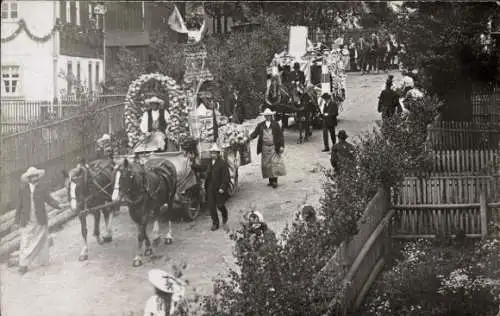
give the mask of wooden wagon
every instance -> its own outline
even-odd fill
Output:
[[[168,160],[175,166],[177,177],[177,185],[174,203],[174,208],[180,210],[184,219],[191,221],[195,219],[200,213],[205,199],[204,192],[202,188],[202,180],[193,169],[191,165],[192,163],[190,157],[183,151],[176,151],[174,152],[146,152],[138,154],[122,155],[115,157],[115,161],[120,164],[126,159],[133,161],[138,159],[139,163],[143,164],[145,168],[149,168],[148,163],[149,160],[158,158]]]

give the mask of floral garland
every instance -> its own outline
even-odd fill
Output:
[[[1,38],[1,43],[5,43],[13,40],[24,30],[30,39],[34,41],[42,43],[46,42],[52,38],[58,30],[60,30],[63,24],[62,22],[63,21],[58,18],[54,26],[51,31],[47,35],[40,37],[37,36],[30,32],[28,28],[27,27],[26,22],[23,18],[18,21],[18,28],[10,35],[5,38]]]
[[[228,146],[235,151],[240,149],[245,146],[245,144],[249,141],[248,132],[242,125],[231,123],[227,124],[227,125],[220,127],[219,132],[219,141],[222,145],[224,147]]]
[[[129,143],[129,147],[133,148],[145,135],[140,128],[140,122],[145,109],[145,105],[144,101],[146,97],[143,90],[143,86],[151,80],[155,80],[160,83],[163,88],[167,91],[168,101],[166,99],[166,107],[169,113],[167,120],[167,128],[166,132],[167,138],[178,145],[183,139],[189,135],[188,111],[189,111],[185,94],[183,90],[178,86],[174,79],[158,73],[156,73],[142,75],[130,84],[126,97],[125,106],[125,122]]]

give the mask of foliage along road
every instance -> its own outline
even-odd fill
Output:
[[[81,247],[80,225],[77,218],[69,222],[63,230],[54,235],[54,245],[51,249],[51,264],[47,267],[36,267],[21,277],[15,268],[2,267],[1,282],[2,314],[9,316],[37,315],[42,316],[65,315],[79,316],[100,315],[142,315],[143,304],[152,293],[152,288],[147,279],[147,272],[154,267],[171,271],[173,264],[187,264],[184,277],[198,293],[209,294],[212,289],[212,279],[220,273],[224,273],[232,261],[232,244],[228,235],[221,230],[210,232],[210,218],[206,212],[192,223],[176,223],[172,225],[174,240],[172,245],[162,245],[154,249],[154,256],[139,268],[132,267],[132,259],[136,252],[137,238],[136,227],[130,219],[126,208],[122,208],[114,222],[112,243],[100,246],[89,236],[89,261],[79,263],[78,258]],[[260,168],[260,159],[255,152],[256,140],[252,144],[252,164],[240,168],[240,190],[227,204],[230,213],[229,222],[231,229],[237,228],[243,210],[247,210],[252,205],[262,212],[270,226],[277,234],[293,219],[299,205],[305,201],[318,206],[321,192],[322,175],[317,166],[329,167],[329,155],[322,152],[322,136],[320,130],[316,130],[308,143],[296,144],[298,133],[293,130],[285,132],[286,147],[285,158],[288,176],[280,178],[280,187],[276,190],[269,188],[261,177]],[[339,127],[346,130],[349,135],[354,136],[371,128],[379,116],[376,110],[378,97],[387,75],[369,75],[349,74],[347,78],[347,98],[340,116]]]

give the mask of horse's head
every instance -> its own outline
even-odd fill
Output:
[[[68,173],[66,171],[62,171],[65,178],[65,183],[71,208],[74,211],[76,211],[84,206],[85,201],[89,191],[89,174],[87,169],[83,166],[79,166],[74,168]]]
[[[114,173],[114,187],[112,197],[113,202],[117,202],[124,198],[129,199],[137,193],[142,191],[141,187],[144,183],[144,176],[143,168],[136,163],[130,163],[126,158],[122,164],[117,166]]]

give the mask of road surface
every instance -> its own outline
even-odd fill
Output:
[[[210,232],[210,217],[205,212],[193,223],[173,223],[174,243],[154,249],[155,256],[139,268],[132,267],[132,260],[136,250],[136,228],[124,207],[114,221],[114,238],[112,243],[99,246],[94,239],[89,239],[89,260],[85,262],[78,261],[81,244],[80,226],[77,219],[71,221],[59,232],[54,235],[54,244],[51,248],[51,265],[46,267],[36,267],[23,276],[18,275],[16,268],[1,267],[2,315],[7,316],[35,315],[40,316],[91,316],[142,315],[143,305],[152,293],[152,288],[147,279],[147,272],[154,267],[171,271],[173,264],[187,264],[184,276],[198,293],[209,294],[212,289],[212,279],[225,272],[232,261],[232,244],[228,235],[221,230]],[[288,176],[279,179],[279,188],[275,190],[268,187],[260,172],[260,157],[255,156],[256,140],[252,145],[252,164],[240,168],[240,191],[226,203],[230,212],[229,226],[236,229],[241,218],[240,210],[247,210],[252,205],[262,212],[271,229],[278,234],[286,224],[292,221],[299,205],[305,201],[317,206],[321,192],[322,175],[317,166],[329,167],[329,154],[323,152],[321,130],[316,130],[309,143],[297,144],[298,133],[292,130],[285,132],[286,145],[285,158]],[[372,75],[349,74],[347,78],[347,96],[340,118],[338,129],[345,129],[352,140],[363,131],[370,130],[379,116],[376,110],[378,96],[386,78],[386,74]]]

